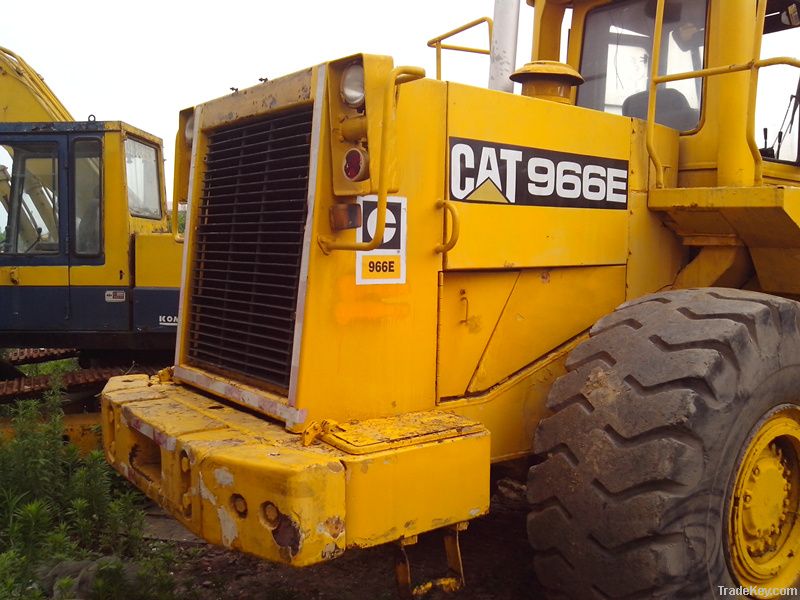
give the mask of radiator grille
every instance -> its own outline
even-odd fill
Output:
[[[237,374],[256,383],[268,383],[286,392],[289,385],[296,308],[306,216],[313,106],[306,106],[269,116],[247,124],[220,129],[210,135],[197,229],[194,235],[196,246],[191,293],[187,352],[190,363],[220,374]]]

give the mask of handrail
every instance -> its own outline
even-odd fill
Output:
[[[483,23],[487,23],[489,40],[489,47],[491,48],[493,33],[493,20],[489,17],[482,17],[459,27],[432,39],[427,42],[427,46],[436,49],[436,58],[437,62],[436,71],[436,79],[441,81],[441,69],[442,51],[443,49],[487,55],[491,54],[490,49],[484,49],[442,44],[443,41],[460,33],[475,27]]]
[[[444,200],[437,203],[437,208],[443,208],[445,211],[450,213],[451,219],[451,229],[449,239],[441,244],[437,245],[435,249],[435,253],[445,253],[450,251],[456,244],[459,238],[460,232],[460,219],[457,211],[452,202]]]
[[[653,48],[651,54],[651,69],[650,80],[648,84],[648,106],[646,130],[646,146],[650,159],[653,163],[656,173],[656,187],[661,188],[664,184],[664,167],[655,147],[655,124],[658,69],[660,64],[660,54],[665,4],[665,0],[657,0],[653,40]]]
[[[767,0],[759,0],[757,4],[757,16],[754,32],[752,58],[753,66],[750,71],[747,110],[747,141],[754,163],[754,185],[761,185],[763,181],[763,160],[755,136],[755,108],[757,96],[757,89],[760,66],[759,66],[763,33],[763,26],[766,16]]]
[[[383,242],[385,229],[388,197],[388,158],[390,143],[390,130],[394,124],[396,107],[395,87],[407,82],[425,77],[425,70],[418,67],[399,66],[393,69],[389,75],[384,94],[383,120],[379,164],[378,199],[376,223],[373,239],[368,242],[339,242],[323,237],[319,237],[318,242],[325,253],[335,250],[370,251],[379,247]]]
[[[646,141],[648,153],[656,171],[656,188],[664,188],[664,170],[663,163],[658,156],[654,141],[655,119],[657,94],[656,89],[659,84],[747,71],[751,72],[749,83],[747,141],[755,164],[754,185],[760,185],[763,181],[763,162],[755,136],[754,112],[757,94],[758,72],[764,67],[779,65],[786,65],[800,68],[800,60],[790,57],[776,57],[765,59],[758,59],[761,47],[759,25],[763,24],[766,11],[766,0],[759,0],[753,48],[753,60],[743,63],[714,67],[668,75],[658,75],[658,70],[665,0],[657,0],[656,17],[653,44],[651,74],[648,90],[649,91]]]

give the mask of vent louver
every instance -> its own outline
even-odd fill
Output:
[[[267,383],[285,393],[289,385],[297,299],[306,219],[313,106],[309,105],[267,116],[256,121],[216,130],[209,137],[202,196],[199,203],[190,302],[187,352],[190,364],[231,377],[239,376],[254,384]]]

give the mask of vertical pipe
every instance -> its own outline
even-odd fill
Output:
[[[493,37],[491,42],[489,88],[495,90],[513,92],[513,83],[509,78],[515,69],[519,21],[519,0],[495,0]]]
[[[709,91],[714,90],[712,102],[710,93],[706,113],[717,125],[717,186],[753,186],[755,172],[753,158],[748,142],[748,113],[750,93],[751,72],[744,71],[710,78],[707,85]],[[712,14],[712,35],[716,39],[709,49],[709,66],[747,63],[753,59],[754,50],[753,43],[754,39],[753,26],[758,27],[756,3],[751,0],[729,0],[709,3]]]

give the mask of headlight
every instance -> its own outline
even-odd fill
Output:
[[[342,75],[341,82],[341,96],[343,101],[349,106],[355,108],[359,108],[363,105],[365,97],[364,74],[363,64],[352,64],[345,69]]]
[[[191,147],[193,142],[194,134],[194,129],[195,117],[193,112],[187,120],[185,124],[184,131],[184,137],[187,145]]]

